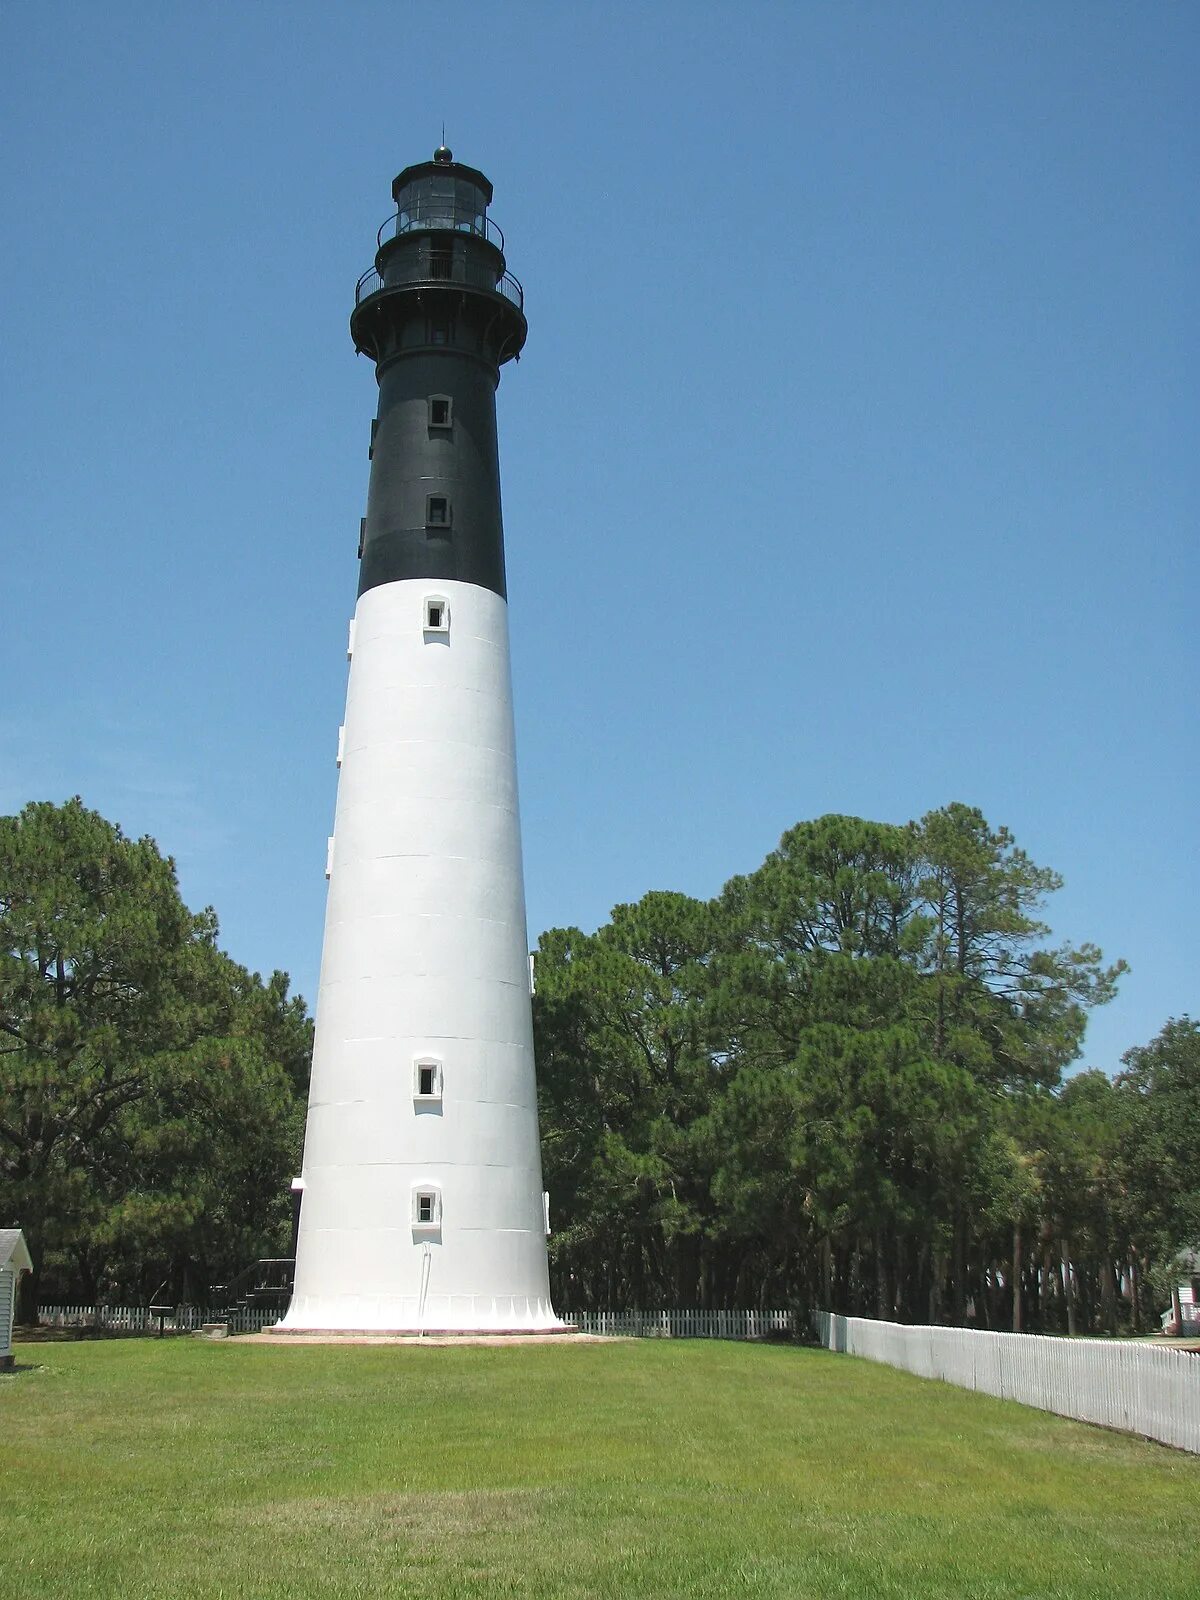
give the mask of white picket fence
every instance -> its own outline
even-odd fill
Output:
[[[793,1334],[797,1325],[794,1313],[787,1311],[674,1309],[655,1311],[567,1311],[560,1313],[563,1320],[590,1334],[631,1337],[702,1338],[749,1340]]]
[[[1063,1338],[932,1326],[913,1326],[817,1312],[813,1320],[819,1342],[828,1349],[859,1356],[911,1372],[1074,1418],[1146,1436],[1200,1454],[1200,1354],[1119,1340]]]
[[[796,1326],[794,1314],[788,1311],[674,1309],[659,1311],[573,1311],[561,1313],[563,1320],[587,1333],[613,1336],[745,1340],[792,1335]],[[146,1307],[114,1306],[100,1307],[81,1305],[48,1306],[41,1306],[40,1319],[44,1326],[71,1328],[99,1326],[116,1330],[158,1331],[158,1317],[152,1317]],[[165,1318],[165,1329],[177,1331],[196,1331],[203,1323],[225,1320],[225,1311],[182,1306]],[[233,1332],[256,1332],[278,1321],[278,1311],[244,1307],[231,1318]]]
[[[122,1331],[158,1332],[160,1319],[143,1306],[44,1305],[39,1308],[39,1321],[42,1326],[79,1329],[93,1327]],[[163,1327],[169,1331],[198,1331],[204,1323],[226,1321],[226,1310],[180,1305],[163,1319]],[[276,1322],[279,1317],[278,1311],[243,1307],[233,1317],[233,1332],[256,1332]]]

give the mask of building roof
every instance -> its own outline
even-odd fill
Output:
[[[0,1229],[0,1269],[11,1266],[18,1270],[32,1270],[32,1259],[20,1228]]]

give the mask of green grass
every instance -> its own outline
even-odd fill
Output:
[[[86,1597],[414,1597],[520,1596],[535,1600],[589,1596],[929,1597],[1193,1597],[1200,1530],[1200,1459],[826,1352],[711,1342],[648,1342],[511,1348],[295,1347],[148,1340],[18,1346],[19,1360],[37,1367],[0,1380],[0,1592],[6,1599]]]

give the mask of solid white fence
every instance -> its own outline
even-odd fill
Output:
[[[911,1326],[820,1312],[813,1314],[819,1343],[831,1350],[860,1356],[914,1373],[1063,1415],[1142,1435],[1200,1454],[1200,1354],[1117,1340],[1075,1339],[931,1326]]]

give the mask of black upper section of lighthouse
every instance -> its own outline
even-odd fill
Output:
[[[486,214],[493,188],[483,173],[456,161],[443,145],[429,161],[406,167],[393,182],[397,211],[380,227],[375,265],[359,280],[349,326],[357,350],[375,360],[379,389],[378,415],[372,431],[370,489],[362,536],[359,594],[382,584],[409,578],[448,579],[476,584],[506,594],[495,405],[500,366],[519,356],[527,334],[521,285],[507,270],[500,230]]]

